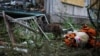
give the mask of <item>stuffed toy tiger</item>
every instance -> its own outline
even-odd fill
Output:
[[[84,32],[71,32],[73,33],[66,34],[65,42],[67,46],[69,46],[78,47],[87,43],[89,39],[89,36]]]
[[[79,31],[68,33],[65,35],[65,39],[64,40],[66,45],[70,47],[78,47],[82,46],[89,47],[99,47],[100,49],[100,41],[96,41],[95,37],[96,37],[97,34],[95,29],[90,27],[86,25],[83,25],[83,26]]]

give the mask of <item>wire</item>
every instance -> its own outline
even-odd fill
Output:
[[[89,8],[87,8],[88,16],[92,25],[96,28],[97,28],[97,27],[93,21],[93,19],[90,14],[90,11],[93,7],[94,6],[98,3],[98,0],[96,0],[92,5],[91,4]]]
[[[88,15],[91,23],[96,29],[98,31],[100,31],[99,27],[100,27],[99,23],[100,25],[100,1],[98,0],[97,0],[92,4],[91,4],[89,8],[87,8]],[[96,16],[97,17],[93,17],[96,19],[96,22],[93,22],[93,19],[91,15],[91,12],[94,12]],[[96,14],[95,11],[93,10],[95,6],[97,6],[96,9]]]

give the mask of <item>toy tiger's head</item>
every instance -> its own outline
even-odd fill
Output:
[[[65,44],[69,47],[73,47],[71,46],[76,47],[77,45],[75,42],[75,38],[76,34],[74,33],[68,33],[70,34],[66,34],[65,39],[64,38]]]

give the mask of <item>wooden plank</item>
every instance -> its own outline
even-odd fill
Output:
[[[83,7],[85,5],[84,0],[60,0],[64,3],[66,3],[74,5]]]
[[[13,19],[16,20],[25,20],[36,19],[37,16],[39,16],[43,17],[44,16],[47,23],[49,24],[48,20],[45,14],[36,14],[38,15],[27,17],[19,18]]]
[[[14,35],[12,31],[11,25],[9,23],[7,19],[4,11],[2,12],[4,20],[6,27],[8,34],[9,35],[12,46],[14,46],[15,41],[14,40]]]
[[[50,39],[48,37],[41,28],[36,20],[34,18],[34,20],[40,31],[41,31],[48,41],[50,41]]]
[[[99,6],[100,0],[90,0],[90,5],[94,5],[92,4],[97,3],[92,7],[95,9],[99,9]]]
[[[17,18],[13,20],[28,20],[36,18],[34,17],[36,16],[31,16],[29,17]]]

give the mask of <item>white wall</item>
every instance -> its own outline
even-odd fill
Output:
[[[74,15],[85,16],[87,16],[87,9],[85,8],[78,7],[74,7]]]
[[[66,9],[66,12],[71,15],[83,16],[87,17],[87,9],[84,7],[80,7],[67,4],[64,4]]]
[[[65,6],[67,13],[73,15],[74,11],[73,12],[74,6],[69,5],[65,5]]]

